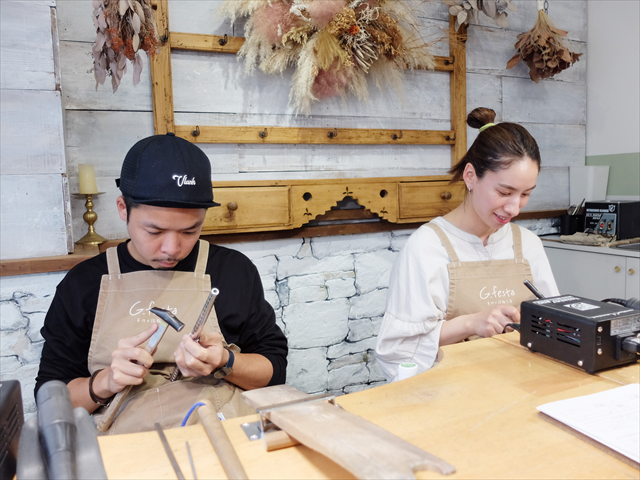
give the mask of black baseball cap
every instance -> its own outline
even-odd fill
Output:
[[[208,208],[221,205],[213,201],[211,178],[211,166],[208,158],[201,149],[188,141],[178,137],[172,132],[165,135],[155,135],[139,141],[128,152],[123,163],[120,178],[115,181],[123,195],[129,196],[133,202],[147,205],[177,208]]]

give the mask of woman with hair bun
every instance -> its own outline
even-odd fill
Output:
[[[549,263],[540,240],[535,234],[510,222],[525,206],[536,185],[541,161],[537,143],[525,128],[513,123],[494,124],[495,111],[485,108],[476,108],[467,117],[468,125],[481,131],[463,159],[450,170],[453,182],[464,181],[467,190],[463,203],[445,216],[436,218],[413,233],[397,258],[391,274],[386,311],[376,345],[376,356],[388,380],[396,380],[399,363],[413,362],[421,372],[434,366],[439,346],[455,343],[475,336],[488,337],[504,332],[507,324],[520,322],[519,304],[534,297],[522,283],[527,278],[547,297],[559,294]]]

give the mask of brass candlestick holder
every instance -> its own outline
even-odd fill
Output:
[[[98,192],[91,194],[74,194],[79,197],[86,197],[85,208],[86,206],[86,211],[83,215],[83,219],[88,225],[88,233],[75,243],[83,245],[100,245],[108,240],[95,232],[94,224],[98,218],[97,213],[93,211],[94,204],[91,198],[95,195],[99,195],[105,192]]]

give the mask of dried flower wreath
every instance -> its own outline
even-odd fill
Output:
[[[156,54],[158,46],[155,23],[152,14],[150,0],[93,0],[93,21],[96,28],[96,40],[92,48],[94,63],[94,74],[96,81],[96,91],[99,84],[104,84],[107,74],[111,76],[113,92],[116,92],[126,71],[126,60],[129,59],[133,65],[133,82],[135,86],[139,83],[143,65],[142,59],[138,52],[142,48],[150,57]]]
[[[246,40],[239,53],[246,60],[245,69],[247,74],[251,74],[257,65],[266,74],[280,74],[289,66],[295,66],[290,97],[294,110],[308,114],[314,102],[339,95],[344,98],[348,92],[365,102],[368,98],[367,75],[371,76],[380,90],[389,83],[401,91],[404,68],[435,68],[435,60],[419,32],[412,11],[421,1],[407,0],[227,0],[220,8],[219,13],[234,22],[237,17],[249,16],[245,29]]]
[[[557,28],[543,10],[539,10],[537,20],[533,28],[529,31],[518,35],[516,45],[517,53],[508,62],[507,69],[513,68],[521,59],[529,66],[531,79],[536,83],[543,79],[551,77],[570,67],[573,63],[577,62],[582,54],[571,52],[564,44],[562,38],[566,36],[568,32]]]

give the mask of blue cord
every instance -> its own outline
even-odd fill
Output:
[[[184,427],[186,424],[188,420],[188,419],[195,409],[200,406],[204,406],[205,404],[202,402],[197,402],[192,406],[186,415],[183,421],[182,422],[181,427]]]

